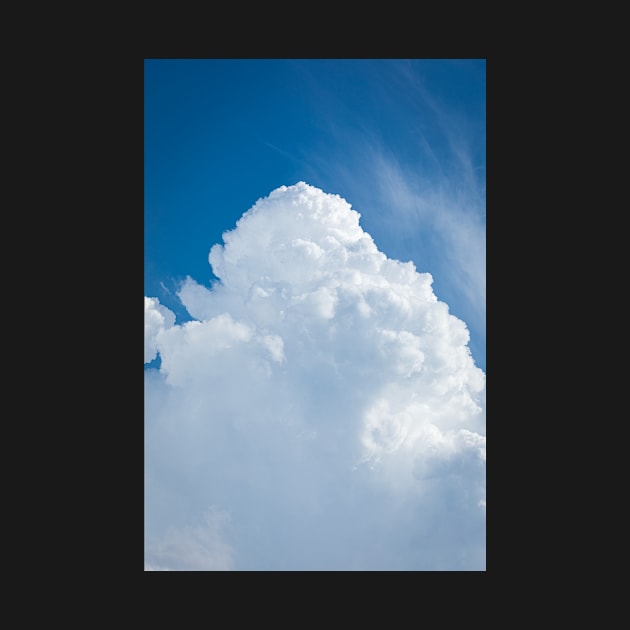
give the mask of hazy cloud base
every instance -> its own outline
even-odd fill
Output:
[[[294,186],[281,187],[256,203],[210,252],[209,261],[219,281],[209,289],[188,278],[177,295],[194,320],[178,326],[172,313],[155,298],[145,298],[145,364],[160,354],[161,368],[145,370],[145,570],[485,570],[485,375],[470,357],[468,328],[433,294],[431,274],[418,272],[412,263],[388,259],[359,224],[359,214],[344,200],[301,182]]]

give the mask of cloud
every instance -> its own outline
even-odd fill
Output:
[[[438,62],[423,60],[386,60],[381,63],[359,63],[352,67],[357,77],[363,77],[366,93],[374,101],[376,110],[390,121],[386,134],[376,118],[347,111],[342,98],[332,89],[324,87],[312,75],[306,85],[312,85],[311,97],[319,112],[335,111],[335,116],[320,116],[321,131],[327,142],[317,151],[309,150],[310,169],[305,171],[313,182],[324,182],[361,206],[364,222],[379,236],[381,249],[401,260],[411,259],[434,275],[436,294],[450,305],[453,312],[466,321],[471,333],[471,348],[479,363],[485,365],[486,305],[485,138],[485,97],[479,87],[485,84],[485,64],[479,60],[450,60]],[[462,81],[455,91],[432,89],[431,73],[441,68],[458,71]],[[308,78],[310,62],[295,62]],[[341,114],[345,124],[339,124]]]
[[[400,236],[415,234],[419,242],[429,239],[438,246],[432,248],[428,261],[456,289],[457,293],[450,289],[450,296],[458,295],[461,299],[460,308],[468,317],[468,325],[474,325],[485,340],[486,297],[486,249],[485,204],[484,196],[468,171],[446,177],[433,174],[430,178],[399,164],[396,158],[383,149],[373,146],[365,152],[371,156],[368,169],[378,186],[378,198],[381,206],[388,209],[386,214],[388,223],[384,228],[390,232],[399,231]],[[400,226],[404,226],[405,231],[400,233]],[[455,187],[452,182],[459,182]]]
[[[485,570],[485,374],[475,364],[468,349],[469,330],[432,291],[432,274],[417,271],[413,263],[388,259],[359,224],[360,216],[345,200],[301,182],[293,186],[282,186],[256,202],[210,251],[209,260],[218,282],[207,288],[188,277],[177,295],[194,320],[175,325],[174,316],[154,298],[145,298],[145,363],[160,353],[160,369],[145,369],[145,530],[147,570],[308,570],[331,569],[368,570]],[[214,525],[190,529],[209,504],[230,515],[229,546]]]
[[[233,549],[222,539],[222,531],[229,522],[229,514],[211,509],[204,514],[203,521],[201,525],[178,528],[169,528],[163,538],[156,541],[152,541],[149,545],[145,561],[145,571],[209,571],[230,570],[233,565],[232,557]]]
[[[158,299],[145,297],[145,324],[144,347],[144,360],[146,364],[156,358],[157,354],[157,339],[161,332],[172,326],[175,322],[175,315],[168,309],[160,304]]]

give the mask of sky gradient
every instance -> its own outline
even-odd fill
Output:
[[[218,60],[145,60],[145,570],[485,570],[485,60]]]

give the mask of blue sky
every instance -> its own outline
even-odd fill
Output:
[[[413,260],[418,270],[431,272],[437,297],[448,304],[452,313],[467,323],[471,336],[470,347],[478,366],[485,371],[485,164],[486,160],[485,60],[337,60],[145,59],[145,295],[154,296],[177,313],[179,321],[188,317],[173,294],[187,275],[204,284],[213,278],[207,252],[253,203],[279,186],[303,181],[347,200],[361,215],[362,226],[386,255],[402,261]]]
[[[486,172],[486,60],[145,59],[145,245],[145,570],[485,570]]]

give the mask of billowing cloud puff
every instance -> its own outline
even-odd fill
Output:
[[[207,288],[188,278],[177,295],[195,320],[176,326],[174,315],[154,298],[146,298],[145,362],[161,355],[161,368],[145,370],[145,525],[147,570],[212,570],[215,556],[220,569],[438,569],[485,569],[485,374],[475,365],[468,347],[468,329],[433,293],[431,274],[418,272],[412,263],[388,259],[359,224],[360,216],[345,200],[303,183],[279,188],[257,202],[211,250],[208,259],[219,281]],[[216,537],[212,555],[190,542],[185,547],[173,532],[189,532],[211,505],[229,515],[231,526],[225,540]],[[199,561],[193,561],[190,549],[198,549]]]
[[[157,357],[157,338],[162,331],[172,326],[175,322],[175,315],[168,309],[160,304],[156,298],[151,298],[145,297],[145,323],[144,346],[144,362],[148,363]]]

